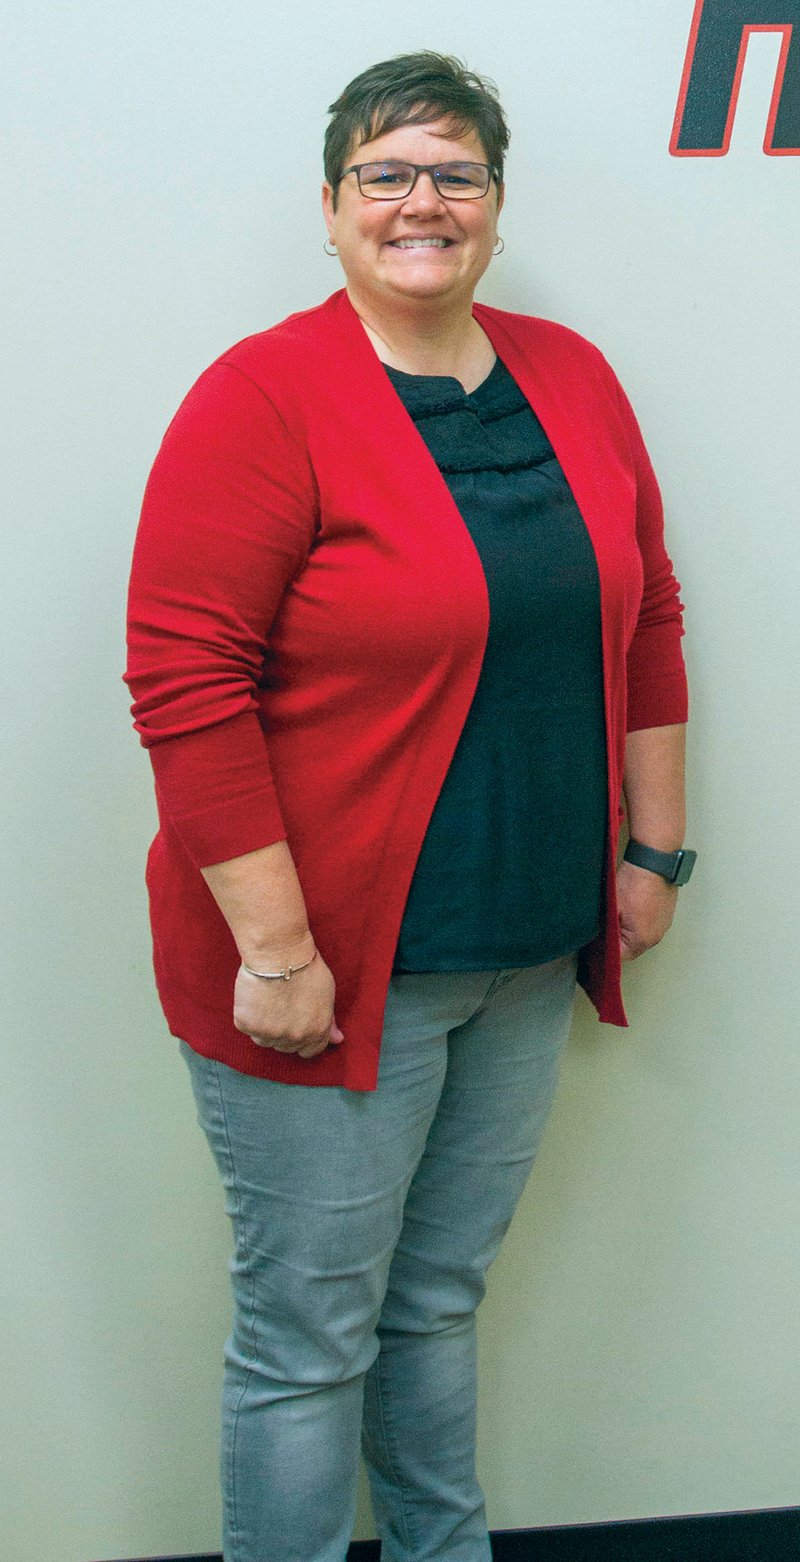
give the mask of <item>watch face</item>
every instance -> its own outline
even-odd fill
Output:
[[[691,875],[697,855],[696,851],[688,850],[681,851],[681,859],[677,874],[672,882],[677,886],[682,886],[688,881]]]

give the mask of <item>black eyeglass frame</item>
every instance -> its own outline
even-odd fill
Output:
[[[342,170],[339,182],[350,172],[356,172],[359,192],[364,198],[383,201],[404,200],[410,196],[421,173],[428,173],[438,194],[445,200],[463,201],[483,198],[488,192],[492,179],[498,182],[498,170],[492,165],[462,159],[428,165],[417,165],[403,159],[371,159],[363,163],[350,165]],[[361,182],[361,169],[371,166],[384,166],[410,168],[414,170],[414,176],[408,189],[397,195],[373,195],[363,189]],[[485,170],[487,175],[486,187],[477,194],[460,195],[456,196],[447,193],[441,189],[436,172],[459,167],[480,168]]]

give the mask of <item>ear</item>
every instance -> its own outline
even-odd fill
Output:
[[[505,197],[505,183],[500,183],[497,187],[497,213],[499,214],[503,206]]]
[[[334,193],[331,185],[326,180],[322,186],[322,205],[323,213],[328,232],[329,237],[333,238],[334,204]]]

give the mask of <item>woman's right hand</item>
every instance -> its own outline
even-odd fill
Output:
[[[266,980],[252,975],[241,966],[237,975],[234,993],[234,1024],[238,1030],[249,1035],[257,1045],[272,1048],[280,1053],[295,1054],[304,1059],[313,1059],[326,1050],[329,1045],[338,1045],[345,1039],[336,1022],[334,1011],[335,980],[318,950],[310,965],[292,974],[288,980]]]

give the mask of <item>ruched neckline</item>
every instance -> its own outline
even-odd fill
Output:
[[[383,365],[407,411],[419,429],[442,473],[493,471],[505,472],[552,466],[552,477],[557,477],[558,463],[542,426],[530,416],[531,407],[505,364],[498,357],[488,375],[473,392],[467,392],[458,380],[452,376],[414,375]]]

